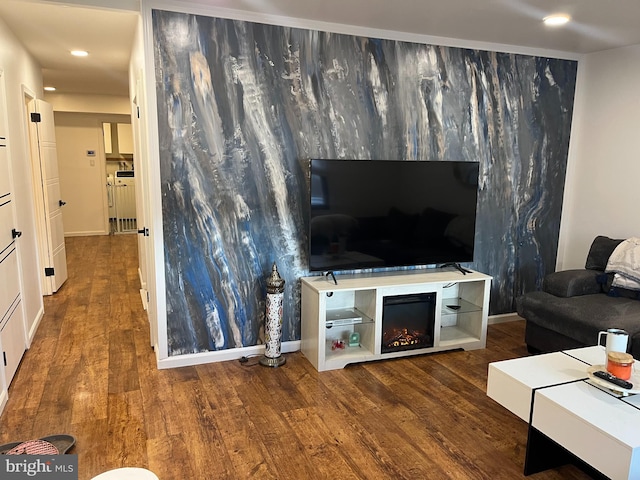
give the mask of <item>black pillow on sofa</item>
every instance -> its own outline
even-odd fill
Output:
[[[618,245],[624,240],[622,239],[614,239],[604,236],[597,236],[592,243],[587,258],[585,266],[586,269],[594,270],[605,271],[610,256]]]
[[[615,273],[611,272],[609,273],[605,273],[597,275],[597,281],[602,287],[604,293],[611,297],[621,297],[633,299],[640,300],[640,290],[634,290],[617,286],[612,286]]]
[[[622,287],[618,287],[612,286],[607,294],[612,297],[621,297],[633,299],[640,300],[640,291],[627,289]]]
[[[615,274],[612,272],[610,273],[603,273],[598,275],[597,278],[597,282],[602,286],[602,290],[603,292],[608,294],[610,291],[612,287],[613,279]]]

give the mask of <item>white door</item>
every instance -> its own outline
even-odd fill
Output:
[[[58,171],[54,120],[53,109],[51,105],[39,99],[29,101],[28,110],[30,117],[32,152],[34,171],[36,201],[40,203],[38,210],[42,213],[39,220],[40,225],[39,232],[41,236],[39,240],[44,270],[40,275],[44,275],[43,288],[45,294],[53,294],[59,289],[67,278],[67,268],[62,209],[64,202],[60,197],[60,184]]]
[[[18,230],[11,177],[8,137],[8,130],[6,120],[6,105],[4,91],[4,80],[0,71],[0,345],[2,353],[1,361],[4,368],[0,373],[0,391],[6,381],[6,388],[13,378],[26,347],[26,339],[21,300],[21,288],[19,272],[18,249],[19,238],[21,234]]]

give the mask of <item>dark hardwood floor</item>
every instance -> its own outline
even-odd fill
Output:
[[[58,293],[45,299],[45,316],[9,390],[10,399],[0,419],[0,443],[36,438],[55,433],[71,433],[78,441],[70,452],[78,455],[80,480],[85,480],[107,470],[123,466],[147,467],[162,480],[256,479],[522,479],[527,430],[525,423],[486,396],[487,363],[526,355],[521,321],[489,326],[487,349],[468,352],[460,351],[349,366],[343,370],[318,373],[299,352],[287,355],[287,364],[278,369],[242,365],[236,361],[157,371],[145,313],[141,307],[137,269],[137,241],[134,235],[92,237],[75,237],[66,239],[70,278]],[[590,477],[571,465],[527,477],[533,479],[586,479]]]

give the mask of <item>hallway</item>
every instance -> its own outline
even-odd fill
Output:
[[[115,236],[72,237],[66,238],[69,278],[57,294],[44,298],[45,313],[30,349],[25,355],[9,390],[9,400],[0,420],[0,443],[38,438],[51,434],[66,433],[76,436],[76,446],[68,453],[78,453],[80,478],[88,478],[109,468],[124,465],[147,465],[145,438],[142,416],[142,392],[139,378],[149,371],[156,370],[155,357],[149,343],[149,327],[140,301],[136,234]]]

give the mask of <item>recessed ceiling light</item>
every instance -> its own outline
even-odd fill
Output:
[[[88,52],[87,51],[79,50],[74,50],[70,52],[71,54],[71,55],[79,57],[84,57],[88,56]]]
[[[55,91],[56,89],[56,88],[51,86],[48,86],[44,87],[44,90],[47,91]]]
[[[544,23],[549,26],[558,26],[563,25],[570,21],[570,16],[565,14],[555,14],[545,17],[543,20]]]

